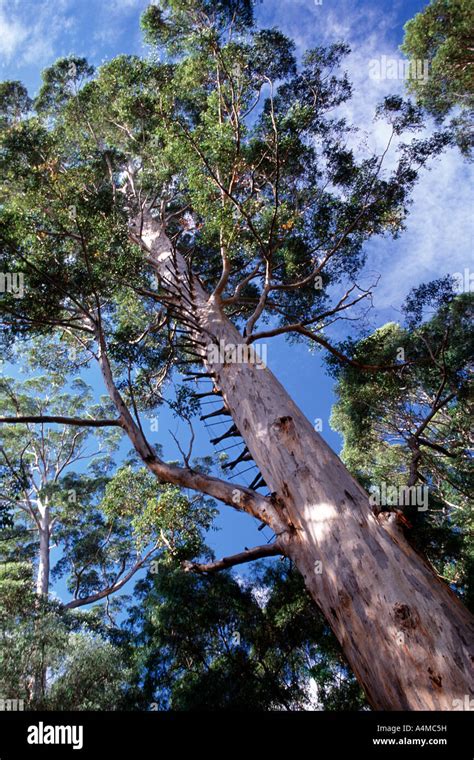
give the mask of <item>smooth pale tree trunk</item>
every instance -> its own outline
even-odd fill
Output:
[[[51,530],[50,519],[51,517],[49,504],[47,498],[43,501],[38,499],[37,508],[38,514],[39,548],[38,565],[36,581],[36,594],[42,599],[47,600],[49,596],[50,574],[50,546]],[[36,671],[31,678],[30,683],[30,700],[34,703],[38,704],[45,694],[46,686],[47,669],[44,663],[44,643],[41,637],[41,643],[39,649]],[[39,623],[35,618],[35,626]],[[40,605],[38,598],[38,608]]]
[[[376,514],[365,492],[295,404],[271,371],[256,361],[215,361],[215,349],[221,340],[234,348],[245,341],[195,276],[191,278],[191,287],[186,286],[186,264],[177,254],[173,267],[167,253],[171,247],[159,225],[148,217],[141,235],[157,268],[166,266],[175,288],[185,288],[200,328],[192,332],[203,344],[204,364],[214,376],[231,416],[272,493],[272,500],[288,529],[285,539],[285,551],[303,575],[309,593],[325,615],[372,707],[379,710],[451,710],[473,693],[474,619],[446,584],[440,580],[426,560],[413,549],[396,523],[395,515]],[[172,277],[170,269],[178,269]]]
[[[39,524],[39,550],[38,565],[36,585],[36,593],[40,596],[47,598],[49,593],[50,573],[50,510],[47,500],[44,503],[38,502]]]

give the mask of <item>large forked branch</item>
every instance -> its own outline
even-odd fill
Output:
[[[74,418],[61,416],[41,415],[37,416],[33,415],[25,415],[27,416],[0,417],[0,423],[16,424],[23,423],[33,423],[37,424],[48,423],[53,423],[64,424],[73,426],[88,427],[106,427],[108,426],[123,427],[123,422],[119,419],[92,419]]]
[[[109,586],[96,593],[83,598],[75,599],[64,605],[64,609],[72,609],[90,604],[112,595],[121,589],[143,566],[147,560],[156,550],[158,545],[156,544],[151,550],[142,557],[140,557],[137,561],[124,576],[120,580],[116,579],[116,581]]]
[[[210,563],[198,563],[187,561],[182,562],[183,569],[187,572],[208,573],[212,573],[262,558],[267,557],[285,555],[282,547],[278,541],[276,542],[255,547],[234,555],[232,555]]]
[[[363,290],[355,284],[349,288],[334,307],[328,310],[306,320],[293,323],[286,324],[268,331],[252,334],[252,330],[246,329],[246,342],[250,343],[260,339],[262,337],[271,337],[282,334],[292,332],[297,332],[302,328],[306,328],[316,323],[320,324],[326,319],[350,308],[358,303],[362,300],[371,296],[371,291]],[[361,294],[351,301],[347,301],[350,294],[356,288],[361,291]],[[257,314],[258,306],[256,312]]]
[[[269,330],[259,332],[247,337],[246,342],[251,343],[258,340],[292,332],[301,335],[314,341],[322,346],[341,361],[349,365],[368,372],[391,371],[395,371],[411,365],[415,364],[415,360],[403,362],[397,364],[377,365],[367,364],[347,356],[321,336],[304,327],[303,323],[299,323],[287,326],[283,326]]]
[[[159,458],[130,412],[116,385],[108,356],[106,341],[101,328],[94,324],[99,347],[98,360],[108,393],[119,414],[123,427],[143,462],[160,481],[191,489],[215,498],[238,510],[245,511],[271,527],[276,534],[280,535],[288,530],[288,526],[281,517],[269,498],[263,496],[257,492],[244,486],[230,483],[194,470],[189,467],[181,467],[169,464]]]
[[[419,478],[419,468],[422,457],[420,449],[420,445],[428,446],[436,450],[436,444],[434,445],[426,439],[420,437],[431,421],[441,409],[456,397],[456,392],[452,392],[443,399],[441,399],[442,393],[447,382],[446,371],[443,378],[430,411],[428,414],[408,441],[408,445],[412,452],[412,457],[410,465],[410,475],[408,485],[413,487]]]

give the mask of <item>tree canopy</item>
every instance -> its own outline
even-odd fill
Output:
[[[416,95],[417,102],[440,121],[455,109],[461,113],[452,120],[456,130],[458,144],[463,152],[469,153],[472,148],[472,119],[474,108],[474,87],[472,41],[472,31],[474,20],[472,5],[468,0],[432,0],[428,5],[405,24],[405,38],[401,49],[412,62],[427,61],[429,66],[429,76],[425,79],[417,78],[412,67],[408,83],[409,91]]]
[[[344,435],[342,458],[366,488],[384,483],[394,486],[424,486],[429,497],[426,506],[410,504],[403,506],[404,527],[410,539],[429,559],[471,608],[473,604],[474,564],[472,497],[472,465],[470,420],[472,416],[472,396],[470,390],[473,351],[472,310],[473,300],[470,292],[455,297],[445,279],[414,290],[409,296],[405,305],[406,327],[390,322],[356,344],[355,353],[362,361],[381,362],[384,357],[401,351],[409,364],[401,373],[363,374],[350,367],[337,368],[337,402],[333,408],[331,424]]]

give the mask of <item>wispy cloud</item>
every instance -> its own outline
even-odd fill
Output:
[[[143,55],[144,47],[139,21],[141,15],[148,6],[152,0],[103,0],[98,11],[92,37],[93,45],[91,52],[95,58],[100,58],[106,48],[126,47],[126,52],[135,52]]]
[[[10,62],[15,55],[17,54],[28,35],[28,29],[19,21],[6,14],[3,1],[0,5],[0,54],[5,62]]]
[[[144,0],[110,0],[110,8],[118,10],[133,10],[141,8],[144,4]]]
[[[68,13],[72,6],[72,0],[43,0],[31,2],[27,0],[12,0],[8,3],[4,0],[0,0],[0,52],[3,66],[7,64],[18,67],[31,65],[42,66],[52,61],[60,52],[59,48],[64,35],[74,24],[74,18]]]
[[[387,241],[375,247],[371,254],[371,267],[381,272],[381,279],[375,295],[375,304],[378,310],[386,310],[392,307],[397,309],[409,290],[419,284],[445,275],[463,271],[472,261],[472,243],[473,235],[472,210],[474,198],[471,189],[473,185],[472,167],[467,165],[457,150],[453,149],[443,154],[435,163],[431,171],[422,175],[413,195],[413,203],[404,234],[396,241]]]
[[[412,287],[449,273],[462,272],[472,258],[472,221],[473,193],[468,190],[472,185],[472,169],[462,158],[456,149],[447,151],[433,163],[431,171],[423,171],[413,194],[413,200],[405,231],[397,240],[386,238],[372,242],[368,248],[368,264],[363,273],[364,284],[373,281],[374,275],[381,275],[374,299],[378,320],[399,317],[399,307]],[[401,42],[399,13],[401,6],[371,5],[365,2],[356,4],[347,0],[324,0],[320,6],[311,0],[271,0],[264,0],[258,13],[266,25],[279,25],[288,36],[296,38],[299,53],[314,45],[342,41],[348,42],[352,51],[344,63],[353,87],[353,98],[340,109],[350,124],[358,125],[359,131],[354,141],[361,151],[374,151],[380,154],[386,146],[391,130],[384,121],[373,121],[376,106],[389,94],[405,94],[404,78],[390,78],[390,73],[378,79],[370,77],[370,61],[382,60],[382,56],[400,61],[402,57],[398,47]],[[387,169],[394,165],[395,154],[392,150],[385,162]],[[434,131],[433,125],[428,125],[426,136]]]

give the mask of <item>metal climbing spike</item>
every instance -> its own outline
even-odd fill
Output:
[[[188,381],[195,380],[201,378],[213,378],[215,377],[215,373],[209,372],[201,372],[197,373],[191,373],[185,376],[183,380]]]
[[[183,351],[187,354],[186,355],[192,356],[196,357],[201,362],[204,358],[204,356],[193,351],[189,348],[185,346],[182,346]]]
[[[252,461],[252,457],[246,445],[243,450],[239,456],[235,459],[222,465],[222,469],[229,469],[233,470],[239,463],[247,461]]]
[[[265,481],[259,472],[255,478],[252,482],[249,487],[250,489],[254,490],[261,487],[266,486],[266,482]]]
[[[215,446],[216,445],[227,438],[234,437],[240,437],[241,435],[236,425],[234,423],[225,433],[220,436],[210,440],[211,444]]]
[[[201,399],[207,397],[214,397],[216,402],[220,398],[218,397],[222,397],[222,392],[216,389],[217,390],[214,390],[197,394],[194,395],[194,398]]]
[[[207,344],[202,341],[195,339],[186,331],[179,331],[179,333],[185,335],[187,341],[194,346],[198,345],[196,346],[206,347]],[[175,332],[178,333],[177,329]]]
[[[226,407],[224,406],[219,409],[206,415],[203,415],[200,417],[201,421],[214,417],[223,415],[224,416],[230,416],[231,414],[230,410]]]

